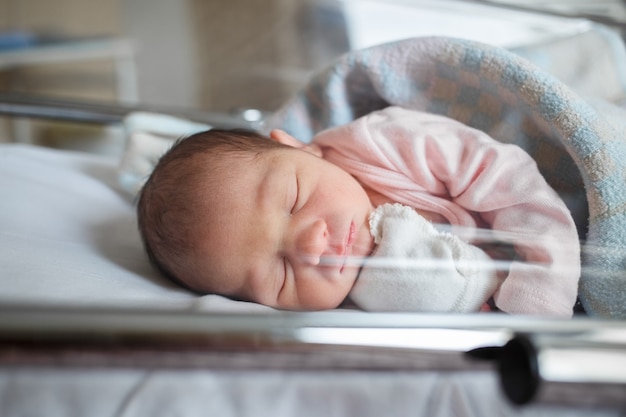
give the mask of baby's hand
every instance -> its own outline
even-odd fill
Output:
[[[479,311],[487,300],[493,295],[499,283],[493,261],[480,249],[463,241],[450,233],[437,231],[432,224],[409,207],[398,204],[385,204],[378,207],[370,216],[370,228],[377,245],[371,258],[367,260],[350,294],[353,301],[365,310],[386,311],[459,312]]]

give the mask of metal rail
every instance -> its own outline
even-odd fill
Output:
[[[245,109],[231,113],[223,113],[157,106],[143,105],[139,106],[89,101],[68,100],[51,97],[25,94],[0,92],[0,115],[86,123],[101,124],[114,124],[121,123],[126,115],[136,111],[152,112],[176,116],[222,128],[245,128],[255,130],[260,129],[263,123],[263,116],[262,112]]]

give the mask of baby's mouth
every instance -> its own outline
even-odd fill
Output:
[[[356,226],[353,220],[350,225],[349,232],[346,240],[345,251],[344,255],[348,255],[353,245],[356,234]]]
[[[342,258],[342,264],[340,268],[340,273],[342,273],[346,265],[346,261],[347,257],[351,254],[354,241],[356,234],[356,226],[353,220],[350,225],[348,233],[345,244],[343,248],[343,253],[339,254]]]

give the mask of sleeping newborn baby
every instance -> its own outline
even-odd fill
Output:
[[[439,231],[427,220],[410,207],[397,204],[383,204],[374,210],[369,218],[370,229],[377,246],[365,263],[349,296],[362,309],[372,311],[465,312],[480,311],[499,285],[494,263],[488,255],[480,249],[463,241],[453,234]]]
[[[566,206],[545,181],[532,158],[517,146],[497,142],[485,134],[446,117],[395,107],[370,113],[348,124],[318,133],[311,143],[304,143],[283,131],[273,130],[268,137],[255,132],[211,129],[178,141],[160,160],[141,191],[137,209],[140,232],[149,258],[166,276],[199,293],[212,293],[289,310],[319,310],[337,308],[349,295],[362,309],[373,310],[458,312],[479,310],[490,297],[498,310],[512,314],[540,314],[571,317],[580,273],[580,249],[576,227]],[[515,256],[501,276],[484,252],[441,230],[440,224],[456,230],[483,230],[514,237]]]

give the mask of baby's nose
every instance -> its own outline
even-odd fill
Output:
[[[328,245],[328,232],[326,223],[322,220],[318,219],[305,227],[298,233],[295,246],[296,254],[302,262],[311,265],[315,265],[319,264],[321,256],[323,255]]]

